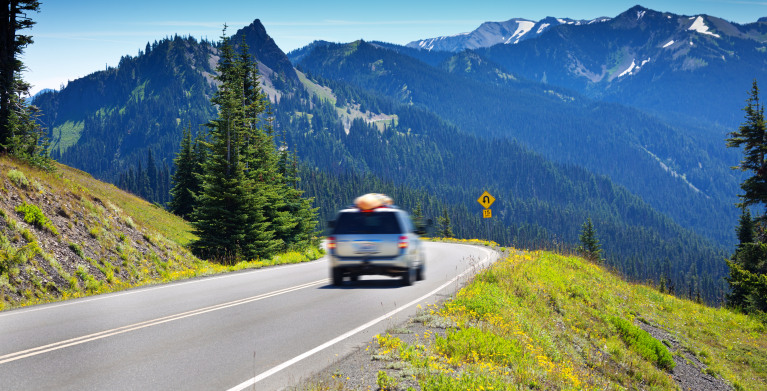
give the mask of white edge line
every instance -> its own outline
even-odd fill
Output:
[[[293,264],[278,265],[274,267],[266,267],[250,270],[231,272],[220,275],[206,275],[191,277],[191,279],[163,283],[152,286],[151,284],[135,288],[120,292],[109,292],[94,296],[72,299],[65,301],[49,303],[45,303],[28,307],[23,307],[7,311],[0,312],[0,318],[15,315],[26,314],[43,310],[52,309],[91,302],[141,293],[178,286],[213,281],[220,279],[234,277],[252,273],[265,272],[272,270],[289,268],[303,266],[310,263],[314,263],[324,260],[325,256],[313,261]]]
[[[467,274],[474,271],[474,268],[469,268],[463,272],[432,291],[390,312],[368,322],[350,331],[320,345],[306,352],[280,364],[240,384],[229,389],[228,391],[240,391],[312,355],[331,346],[364,330],[416,304],[437,293],[448,286],[452,284]],[[489,261],[491,253],[486,258],[477,264],[477,267],[484,267]]]

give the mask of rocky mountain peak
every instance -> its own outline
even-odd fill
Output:
[[[247,44],[250,52],[256,59],[276,73],[284,75],[286,79],[298,81],[297,76],[287,55],[280,49],[272,38],[268,34],[265,28],[259,19],[255,19],[250,25],[244,27],[236,32],[231,41],[236,49],[244,42]]]

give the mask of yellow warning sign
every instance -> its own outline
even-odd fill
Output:
[[[484,209],[483,212],[483,218],[491,218],[492,216],[492,214],[491,209]]]
[[[486,191],[478,198],[480,199],[476,200],[486,209],[490,207],[494,202],[495,198]]]

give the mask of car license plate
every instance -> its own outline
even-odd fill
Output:
[[[374,254],[379,252],[378,248],[378,244],[375,242],[369,242],[354,242],[355,253],[360,254]]]

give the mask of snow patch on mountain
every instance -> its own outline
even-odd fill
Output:
[[[708,26],[706,25],[704,20],[702,16],[697,16],[692,24],[687,30],[692,30],[702,34],[709,35],[713,36],[717,38],[721,38],[721,36],[710,31]]]
[[[576,25],[581,25],[585,22],[583,21],[578,20],[564,19],[559,18],[555,19],[561,24]]]
[[[550,24],[548,23],[544,23],[538,28],[537,33],[538,34],[540,34],[550,26]]]
[[[594,19],[590,21],[589,20],[586,24],[590,25],[596,23],[607,22],[611,20],[612,20],[612,18],[606,17],[599,17],[601,18]]]
[[[518,22],[517,30],[503,43],[509,44],[510,43],[514,44],[519,43],[520,39],[526,34],[536,25],[533,21],[522,20]]]
[[[663,44],[663,48],[666,48],[674,44],[676,42],[673,40],[671,40],[668,42],[664,45]]]
[[[620,74],[619,73],[618,77],[622,77],[629,74],[633,71],[636,66],[636,64],[635,60],[632,60],[632,62],[630,66]]]
[[[646,10],[641,10],[643,11],[637,11],[637,20],[638,20],[642,19],[645,14],[646,14]]]
[[[688,180],[684,174],[680,174],[666,164],[656,155],[643,146],[639,146],[643,150],[658,162],[661,168],[675,178],[680,179],[695,192],[703,194],[702,191],[695,186]]]

